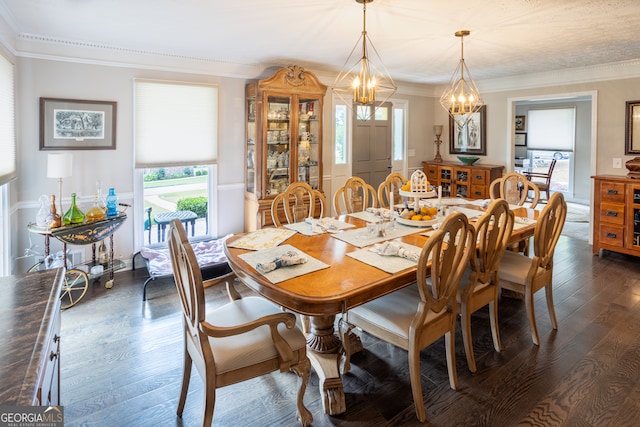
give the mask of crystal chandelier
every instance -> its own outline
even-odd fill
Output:
[[[363,29],[361,35],[339,73],[332,87],[333,92],[346,104],[353,109],[358,106],[368,106],[372,108],[358,109],[358,117],[367,119],[385,102],[395,93],[397,87],[381,60],[379,55],[368,36],[366,28],[366,6],[374,0],[356,0],[357,3],[363,4]]]
[[[453,120],[460,128],[464,127],[471,118],[474,113],[478,112],[483,105],[479,92],[464,61],[464,37],[470,35],[470,31],[466,30],[462,30],[455,33],[455,37],[460,37],[461,43],[461,56],[460,61],[451,78],[446,90],[440,98],[440,102],[444,109],[446,109]]]

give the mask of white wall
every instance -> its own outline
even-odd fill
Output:
[[[18,178],[11,187],[15,209],[12,219],[13,229],[19,231],[12,250],[14,257],[20,255],[29,244],[29,237],[43,249],[42,236],[29,236],[26,231],[28,222],[34,222],[37,209],[37,199],[42,194],[59,194],[57,181],[46,177],[47,151],[39,151],[39,97],[90,100],[117,101],[116,150],[71,150],[73,157],[73,176],[63,180],[63,202],[68,208],[70,193],[76,192],[82,204],[89,205],[95,192],[95,180],[101,180],[104,191],[109,187],[115,188],[121,202],[133,204],[133,78],[145,78],[214,84],[219,86],[219,151],[218,174],[219,198],[215,213],[219,219],[219,235],[244,231],[242,214],[244,203],[243,181],[244,173],[244,95],[245,79],[241,79],[133,68],[95,65],[27,58],[17,58],[17,101]],[[127,209],[128,219],[115,234],[115,254],[127,261],[137,249],[133,245],[133,221],[143,222],[142,207]],[[61,245],[52,238],[52,251],[59,250]],[[79,247],[89,254],[90,247]]]

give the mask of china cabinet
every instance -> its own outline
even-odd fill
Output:
[[[619,176],[606,176],[594,176],[594,206],[593,253],[601,256],[604,250],[612,251],[629,255],[640,256],[640,180]]]
[[[435,186],[442,186],[443,197],[462,197],[472,199],[485,199],[490,198],[489,190],[489,186],[492,181],[501,177],[503,173],[504,166],[488,165],[465,165],[460,163],[450,162],[435,162],[423,161],[424,172],[431,184]]]
[[[273,223],[271,217],[271,204],[276,195],[284,191],[290,183],[299,181],[307,183],[313,188],[322,191],[322,122],[323,100],[327,87],[319,81],[315,75],[299,66],[290,66],[277,71],[272,77],[247,84],[246,89],[246,168],[245,209],[245,231],[251,231]]]

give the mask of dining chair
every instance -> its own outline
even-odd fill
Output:
[[[313,417],[304,405],[303,399],[310,374],[310,362],[306,353],[306,339],[296,325],[295,314],[282,312],[278,307],[262,297],[251,297],[240,298],[238,293],[230,294],[230,302],[207,312],[201,272],[183,226],[179,219],[172,219],[169,234],[169,249],[175,281],[182,308],[184,332],[184,361],[181,391],[176,414],[181,417],[184,410],[193,364],[203,380],[205,391],[203,425],[211,425],[214,411],[216,389],[279,370],[280,372],[293,371],[299,378],[297,397],[297,419],[303,427],[311,424]]]
[[[537,220],[533,240],[534,253],[532,257],[522,255],[514,252],[506,251],[501,260],[498,272],[500,288],[510,290],[524,295],[525,304],[532,337],[534,344],[539,345],[540,343],[536,322],[533,295],[544,287],[546,296],[547,306],[553,329],[557,330],[558,326],[554,308],[552,287],[553,271],[553,259],[555,247],[563,228],[567,212],[567,206],[562,193],[553,193]]]
[[[492,181],[489,188],[490,199],[504,198],[509,204],[514,205],[522,206],[529,201],[529,208],[536,208],[540,195],[540,191],[537,185],[533,183],[524,175],[516,172],[512,172]],[[532,194],[530,197],[530,191]]]
[[[323,193],[318,190],[312,188],[309,184],[302,182],[294,182],[289,185],[284,192],[277,195],[272,202],[271,209],[271,214],[274,225],[279,228],[282,224],[282,211],[287,224],[301,222],[310,217],[317,218],[321,218],[325,216],[327,202]]]
[[[334,196],[334,208],[337,215],[348,213],[361,212],[370,207],[377,208],[377,201],[376,190],[369,184],[359,177],[352,177],[346,180],[344,185],[337,190]]]
[[[550,195],[550,187],[552,175],[557,161],[555,158],[551,160],[549,168],[546,173],[529,172],[525,172],[524,175],[532,182],[538,186],[540,192],[544,192],[546,195],[545,203],[549,201]]]
[[[420,365],[420,351],[443,336],[445,337],[446,356],[450,387],[455,390],[458,383],[455,362],[455,327],[458,314],[456,296],[460,280],[468,263],[471,252],[475,246],[475,230],[463,213],[455,212],[447,216],[441,227],[428,238],[421,251],[417,266],[417,282],[348,311],[348,322],[364,331],[407,351],[411,386],[417,417],[423,423],[426,419],[426,415],[422,391]]]
[[[507,202],[503,199],[497,199],[491,203],[484,214],[479,218],[475,224],[477,235],[477,249],[472,253],[469,265],[460,283],[457,298],[460,305],[460,311],[462,335],[468,367],[471,372],[476,372],[477,368],[474,355],[471,328],[471,314],[488,305],[489,309],[490,323],[494,347],[497,352],[501,352],[501,343],[498,326],[498,305],[499,287],[497,271],[500,261],[504,253],[514,225],[514,213],[510,210]]]
[[[386,178],[378,187],[377,192],[378,203],[380,207],[387,208],[395,204],[396,198],[399,198],[398,191],[406,182],[404,176],[398,173],[390,173]],[[389,201],[389,195],[392,194],[394,199],[391,204]]]

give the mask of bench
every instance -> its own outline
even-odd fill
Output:
[[[204,285],[209,286],[225,281],[231,281],[236,277],[228,263],[223,251],[224,241],[231,235],[216,239],[210,237],[202,238],[198,238],[190,240],[193,249],[201,269]],[[134,255],[133,260],[132,269],[136,270],[136,258],[142,258],[149,274],[143,285],[143,301],[146,301],[146,293],[148,284],[157,279],[173,277],[173,273],[169,251],[166,243],[159,243],[144,247]]]

